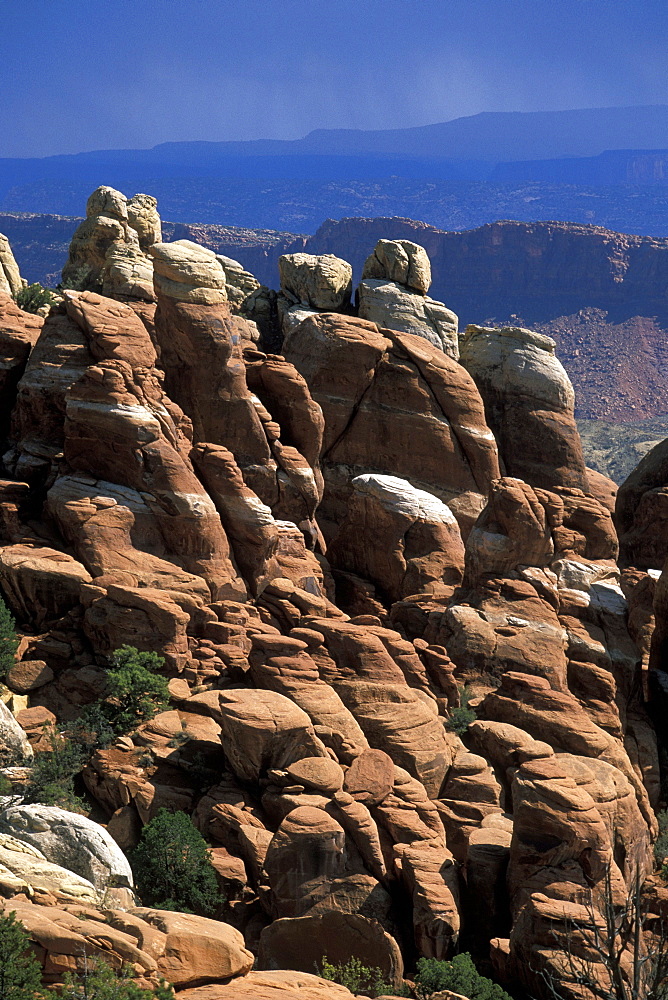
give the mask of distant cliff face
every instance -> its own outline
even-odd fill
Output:
[[[375,218],[328,221],[305,244],[309,253],[333,253],[350,261],[358,278],[369,247],[392,232],[395,238],[415,240],[426,248],[432,262],[432,294],[458,313],[461,327],[470,322],[519,320],[555,338],[558,352],[574,384],[579,417],[618,420],[640,420],[668,412],[668,240],[622,234],[596,227],[557,222],[540,223],[498,222],[463,232],[448,232],[408,219]]]
[[[190,239],[236,260],[271,288],[278,286],[278,258],[287,252],[332,253],[352,263],[355,285],[360,279],[364,262],[379,239],[408,239],[425,247],[432,262],[432,296],[443,301],[460,316],[460,323],[520,322],[555,338],[559,355],[575,385],[578,417],[631,421],[646,420],[668,412],[668,239],[621,234],[598,227],[561,222],[529,223],[502,221],[465,231],[446,231],[418,221],[395,217],[327,219],[311,237],[282,232],[203,224],[163,223],[165,240]],[[0,230],[8,236],[25,277],[54,284],[67,255],[67,243],[79,220],[50,216],[0,215]]]
[[[385,237],[390,229],[396,238],[414,239],[426,248],[432,262],[433,294],[446,299],[467,320],[480,317],[480,309],[491,306],[500,312],[532,307],[539,318],[546,319],[549,311],[574,311],[585,306],[627,309],[635,305],[668,313],[668,239],[621,234],[597,227],[563,222],[528,222],[500,221],[462,232],[446,231],[408,219],[373,218],[326,221],[307,242],[308,253],[340,253],[358,269],[376,240]]]

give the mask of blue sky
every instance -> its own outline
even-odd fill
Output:
[[[206,139],[298,138],[314,128],[393,128],[432,123],[482,111],[547,110],[603,106],[668,103],[668,4],[661,0],[285,0],[0,0],[0,156],[37,156],[105,148],[148,147],[163,141]]]

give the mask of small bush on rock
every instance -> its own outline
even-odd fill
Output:
[[[113,731],[117,734],[128,733],[142,723],[148,721],[168,706],[169,700],[168,682],[158,672],[164,664],[164,659],[154,652],[142,652],[131,646],[125,645],[114,652],[107,680],[107,692],[102,705],[102,711]]]
[[[86,812],[85,803],[75,794],[74,779],[81,770],[85,761],[84,754],[77,744],[68,740],[52,728],[48,734],[49,750],[39,751],[35,756],[31,771],[30,779],[24,800],[29,803],[41,803],[47,805],[55,805],[74,812]]]
[[[162,807],[153,819],[143,828],[139,844],[129,856],[135,878],[137,890],[145,905],[208,916],[212,915],[224,899],[219,889],[216,875],[205,840],[184,812],[171,813]]]
[[[446,990],[459,994],[472,1000],[513,1000],[499,985],[478,973],[469,953],[463,953],[456,956],[450,961],[422,958],[418,959],[416,979],[416,994],[420,1000],[427,1000],[435,993]]]
[[[66,974],[63,986],[48,995],[66,1000],[174,1000],[174,990],[162,980],[160,985],[149,991],[140,988],[132,980],[132,970],[127,967],[119,971],[114,971],[107,962],[102,959],[85,956],[83,970],[76,975]]]
[[[355,995],[361,995],[373,998],[383,995],[404,995],[404,993],[398,993],[395,987],[384,980],[382,970],[377,966],[370,967],[363,964],[359,958],[351,957],[346,963],[330,963],[325,955],[323,956],[318,974],[324,979],[335,982],[343,986]]]
[[[95,702],[85,707],[76,720],[68,723],[65,731],[68,738],[81,749],[82,754],[88,759],[96,749],[108,747],[115,739],[117,735],[110,721],[106,705],[101,702]]]
[[[448,719],[445,724],[447,729],[461,736],[465,733],[471,723],[475,721],[477,717],[475,711],[469,707],[468,703],[472,693],[465,687],[460,687],[460,695],[461,705],[450,710]]]
[[[163,658],[153,652],[141,652],[130,646],[123,646],[112,655],[112,666],[108,672],[106,693],[103,699],[84,708],[77,719],[60,732],[52,729],[48,737],[50,749],[36,754],[25,801],[53,805],[79,812],[85,812],[84,802],[75,794],[74,781],[95,749],[109,745],[117,736],[131,731],[168,706],[169,694],[166,679],[157,673],[164,662]],[[5,617],[9,648],[13,649],[9,633],[13,627],[11,616]],[[0,612],[0,637],[2,633],[2,616]]]
[[[17,294],[15,299],[16,303],[22,310],[30,313],[37,314],[43,307],[55,304],[58,300],[52,291],[44,287],[38,283],[33,283],[21,289]]]
[[[4,1000],[34,1000],[41,985],[41,972],[39,964],[30,947],[30,937],[21,923],[16,918],[15,912],[10,912],[8,916],[0,915],[0,997]]]
[[[18,645],[18,641],[15,630],[15,625],[14,618],[0,596],[0,681],[4,681],[15,660],[15,655]]]

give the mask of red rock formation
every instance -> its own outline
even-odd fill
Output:
[[[346,517],[328,550],[328,558],[336,568],[354,573],[374,583],[378,593],[390,601],[399,600],[412,594],[425,593],[450,596],[455,586],[462,580],[464,565],[464,549],[459,528],[449,507],[433,495],[412,488],[407,481],[388,476],[364,475],[352,479],[353,491]]]
[[[544,954],[549,919],[592,886],[597,906],[607,878],[621,901],[635,875],[649,871],[659,790],[657,744],[642,701],[642,666],[656,666],[665,646],[664,584],[636,570],[619,586],[617,543],[603,483],[593,497],[580,459],[567,386],[539,342],[524,389],[514,355],[513,386],[497,386],[485,403],[496,413],[505,464],[524,460],[535,481],[503,477],[477,385],[464,368],[422,339],[333,313],[308,317],[287,338],[288,360],[241,346],[243,320],[230,316],[221,262],[186,243],[154,246],[158,299],[155,342],[134,308],[92,293],[73,293],[49,316],[16,387],[8,468],[18,479],[0,481],[0,589],[26,629],[8,677],[3,740],[23,746],[22,726],[37,750],[46,748],[42,724],[73,720],[102,690],[107,659],[122,642],[163,655],[172,705],[152,719],[93,755],[82,772],[88,795],[107,816],[109,830],[127,850],[159,809],[184,810],[212,845],[212,860],[228,898],[219,914],[239,931],[186,915],[139,909],[107,917],[106,953],[133,963],[140,984],[164,973],[194,996],[237,975],[240,996],[280,987],[293,992],[295,980],[249,980],[250,950],[267,968],[357,957],[384,970],[398,986],[404,955],[444,958],[462,944],[484,957],[491,948],[497,968],[535,990],[531,970]],[[74,929],[70,909],[22,902],[51,982],[74,963],[70,939],[99,941],[100,918],[87,911]],[[337,605],[319,527],[325,527],[342,611]],[[18,789],[25,768],[3,769]],[[650,654],[651,600],[658,620]],[[20,364],[28,349],[18,333]],[[526,337],[516,354],[537,346]]]
[[[313,461],[317,461],[319,436],[322,431],[322,417],[296,372],[284,363],[263,363],[260,357],[251,370],[263,369],[254,375],[270,398],[285,383],[285,400],[281,405],[286,415],[289,399],[293,401],[286,426],[287,440],[281,440],[281,428],[248,387],[241,348],[242,331],[247,321],[231,315],[226,301],[209,304],[177,300],[159,290],[159,301],[155,319],[156,335],[165,372],[165,388],[169,397],[182,406],[192,421],[194,442],[225,446],[232,452],[245,477],[246,484],[282,519],[289,513],[297,523],[312,519],[320,497],[315,471],[291,441],[309,442],[307,446]]]
[[[388,752],[396,762],[421,780],[431,797],[436,797],[450,762],[451,756],[437,712],[435,701],[430,704],[407,684],[397,656],[388,650],[380,637],[364,627],[330,619],[314,619],[309,626],[323,636],[323,646],[311,651],[321,677],[332,686],[355,717],[371,745]]]
[[[48,317],[28,361],[25,372],[18,385],[16,403],[13,409],[10,433],[11,452],[3,459],[14,477],[40,486],[53,480],[56,459],[62,452],[64,441],[64,417],[66,393],[92,360],[85,335],[75,322],[60,309]]]
[[[366,321],[329,313],[307,318],[286,341],[284,352],[307,382],[312,395],[322,408],[325,420],[322,462],[327,488],[319,516],[328,537],[344,519],[351,493],[350,481],[354,474],[377,473],[399,477],[453,505],[454,514],[470,527],[472,506],[478,514],[483,502],[471,495],[486,496],[491,481],[499,474],[495,442],[486,425],[481,402],[472,380],[457,363],[419,337],[383,330]]]
[[[209,583],[214,599],[243,597],[246,590],[230,560],[228,542],[219,517],[208,495],[179,449],[183,442],[163,403],[158,380],[149,372],[142,378],[140,371],[122,361],[108,361],[88,368],[85,375],[68,393],[65,458],[72,470],[89,474],[99,480],[107,480],[151,497],[151,508],[159,530],[177,561],[189,572],[202,577]]]
[[[24,372],[29,355],[39,336],[43,323],[43,318],[21,311],[9,295],[0,292],[0,440],[4,440],[8,431],[9,419],[17,385]]]

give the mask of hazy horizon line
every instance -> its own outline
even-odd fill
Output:
[[[484,116],[504,116],[560,115],[580,111],[607,111],[620,109],[635,109],[668,108],[668,101],[648,104],[616,104],[541,110],[490,111],[486,110],[467,115],[458,115],[452,118],[420,124],[377,129],[371,128],[355,128],[335,126],[321,126],[298,136],[277,136],[263,135],[249,139],[228,138],[224,139],[212,139],[190,138],[166,139],[149,146],[107,146],[85,149],[79,149],[74,152],[51,153],[40,156],[0,156],[0,159],[23,160],[46,159],[108,152],[137,150],[148,151],[170,144],[192,144],[199,143],[211,145],[232,143],[248,145],[257,142],[298,142],[312,135],[324,132],[369,133],[408,132],[471,119]]]

